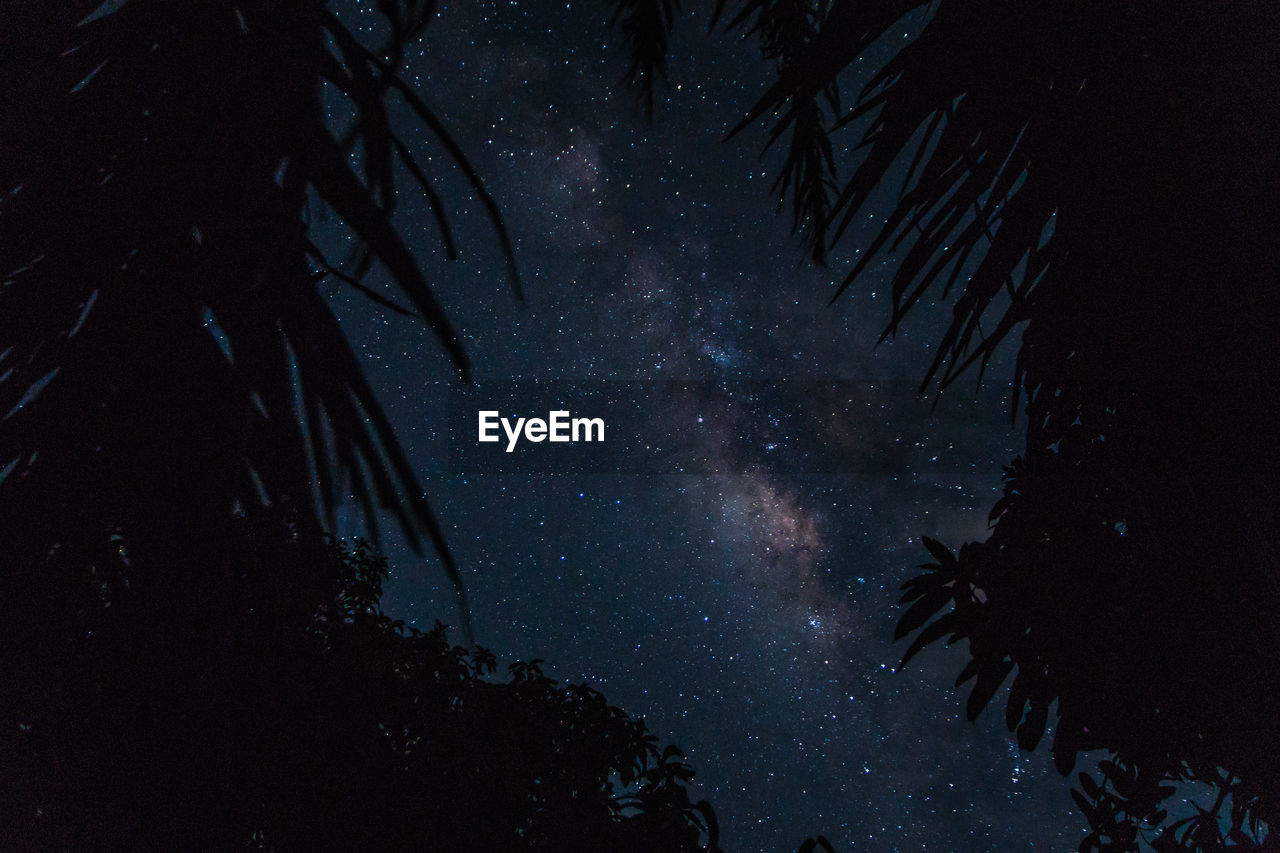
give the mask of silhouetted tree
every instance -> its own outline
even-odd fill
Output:
[[[190,669],[203,669],[203,690],[172,689],[191,674],[179,671],[169,629],[138,618],[135,590],[105,579],[101,567],[81,572],[78,602],[84,622],[73,667],[47,672],[43,706],[4,724],[18,734],[5,753],[0,842],[5,850],[357,850],[714,850],[717,831],[712,807],[687,796],[692,771],[674,746],[663,747],[645,726],[584,685],[560,685],[542,674],[537,661],[510,665],[506,680],[494,680],[495,658],[483,648],[470,652],[447,643],[443,626],[424,634],[391,620],[378,608],[387,563],[362,542],[352,550],[308,535],[277,512],[257,511],[231,525],[232,558],[226,575],[199,579],[210,610],[179,651]]]
[[[441,201],[388,119],[389,101],[400,98],[489,200],[441,124],[395,75],[403,48],[423,31],[435,5],[411,0],[378,4],[388,38],[379,52],[364,48],[323,2],[132,2],[105,5],[81,0],[60,4],[7,3],[0,35],[0,230],[0,512],[5,569],[0,578],[0,680],[4,685],[5,771],[41,760],[15,733],[18,719],[61,738],[51,720],[69,708],[57,684],[75,679],[102,603],[84,581],[87,570],[103,588],[130,589],[129,609],[153,656],[119,663],[146,668],[114,700],[136,704],[145,731],[149,695],[225,697],[237,629],[206,594],[234,573],[228,531],[237,511],[265,504],[293,507],[297,525],[315,536],[348,485],[373,526],[375,505],[394,513],[413,544],[429,538],[461,593],[460,579],[415,477],[319,287],[331,275],[391,307],[391,299],[360,284],[360,272],[379,261],[465,377],[467,360],[421,269],[391,226],[398,161],[420,184],[436,208],[446,249],[453,252]],[[329,264],[309,237],[311,208],[329,206],[364,247],[348,275]],[[151,746],[120,759],[145,779],[148,765],[180,762],[187,749]],[[325,83],[350,112],[346,130],[331,129],[345,107],[321,103]],[[18,774],[5,780],[6,790],[27,789],[30,778]],[[224,645],[201,646],[207,636],[226,637]]]
[[[460,165],[494,218],[503,250],[511,251],[491,201],[441,123],[396,75],[403,49],[424,31],[435,4],[418,0],[378,3],[386,44],[368,50],[322,2],[72,2],[59,4],[5,3],[0,18],[0,393],[0,534],[6,564],[0,576],[0,779],[9,809],[74,795],[76,810],[93,815],[99,801],[123,809],[116,847],[145,836],[181,850],[184,820],[201,840],[217,837],[235,774],[227,737],[236,715],[237,646],[251,640],[237,602],[217,598],[238,575],[236,514],[263,505],[292,508],[295,527],[312,539],[349,488],[376,534],[376,507],[392,512],[414,546],[431,541],[461,596],[460,577],[412,471],[319,287],[332,276],[384,305],[422,318],[465,378],[467,358],[419,266],[391,225],[398,168],[418,183],[435,208],[445,250],[454,253],[443,202],[388,118],[395,99],[421,122],[414,130]],[[269,557],[284,545],[257,539],[255,562],[274,579],[253,618],[274,612],[285,622],[260,626],[288,637],[290,609],[315,603],[313,581],[274,573]],[[346,273],[325,259],[310,237],[311,209],[330,207],[362,246]],[[360,283],[360,275],[375,261],[383,265],[411,309]],[[169,790],[206,810],[166,813]],[[109,734],[110,756],[75,748]],[[96,698],[75,692],[91,676],[102,680]],[[300,559],[288,567],[306,573],[318,564]],[[106,726],[132,712],[135,726]]]
[[[899,637],[918,633],[906,656],[935,641],[968,639],[972,658],[960,681],[974,680],[967,713],[975,717],[1012,677],[1006,716],[1022,747],[1035,748],[1057,703],[1053,752],[1064,774],[1082,750],[1111,749],[1102,784],[1083,777],[1077,797],[1094,827],[1083,849],[1129,850],[1144,838],[1159,850],[1249,846],[1280,808],[1279,730],[1272,706],[1280,690],[1280,590],[1277,569],[1276,334],[1280,314],[1277,150],[1280,10],[1269,4],[1037,3],[895,0],[717,0],[711,14],[758,37],[778,76],[735,131],[766,118],[772,143],[787,142],[776,188],[818,262],[863,218],[877,186],[902,189],[883,227],[846,273],[837,297],[885,250],[901,249],[886,337],[922,299],[950,299],[953,312],[923,386],[946,387],[973,366],[981,374],[999,343],[1021,328],[1014,388],[1027,396],[1027,450],[1010,468],[989,538],[953,553],[930,541],[937,562],[908,584]],[[1159,807],[1173,780],[1215,785],[1222,816],[1171,818]],[[889,39],[902,45],[846,107],[840,98],[841,75]],[[634,50],[642,88],[652,90],[663,64],[654,51]],[[652,17],[660,1],[616,0],[622,17]]]
[[[140,568],[175,559],[217,563],[218,533],[236,507],[290,503],[318,526],[348,486],[372,527],[379,507],[395,515],[413,545],[431,541],[460,592],[459,576],[423,493],[319,286],[331,276],[387,306],[422,318],[465,379],[468,359],[421,269],[391,224],[398,175],[415,181],[433,205],[446,253],[456,253],[443,202],[400,134],[407,132],[461,166],[494,221],[509,260],[510,246],[489,196],[438,118],[397,76],[403,49],[422,34],[436,6],[423,0],[390,0],[377,4],[387,41],[379,50],[367,49],[321,0],[171,3],[143,0],[99,7],[97,0],[59,4],[9,3],[0,40],[0,112],[6,128],[0,160],[0,263],[4,284],[0,294],[0,407],[8,414],[0,434],[0,530],[15,572],[5,573],[8,584],[24,571],[38,576],[52,551],[92,553],[118,538],[127,543],[139,585],[169,582]],[[333,210],[361,245],[348,274],[325,259],[310,237],[311,210],[318,203]],[[410,308],[358,281],[374,261],[384,267]],[[398,133],[388,113],[398,100],[419,123]]]

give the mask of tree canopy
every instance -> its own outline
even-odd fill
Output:
[[[645,726],[584,685],[560,685],[543,674],[537,661],[512,663],[498,680],[493,653],[450,645],[442,625],[424,634],[387,617],[379,607],[387,563],[362,541],[349,549],[332,540],[315,539],[279,512],[259,510],[234,522],[229,570],[190,591],[208,604],[200,615],[188,610],[180,638],[170,622],[143,611],[135,594],[101,565],[83,569],[73,585],[61,588],[63,621],[79,620],[78,633],[56,637],[74,649],[28,661],[39,677],[36,684],[6,681],[3,796],[0,800],[6,849],[406,850],[410,849],[690,851],[716,849],[715,812],[687,795],[693,772],[676,746],[662,746]]]
[[[0,406],[8,415],[0,439],[5,507],[0,525],[19,565],[38,566],[52,550],[92,552],[123,536],[136,563],[195,556],[192,543],[217,548],[218,530],[235,507],[289,503],[317,524],[332,523],[336,503],[349,491],[376,535],[378,509],[392,513],[413,545],[429,541],[461,594],[460,578],[422,490],[319,285],[331,277],[426,323],[462,379],[470,372],[465,348],[434,296],[426,273],[391,224],[398,175],[406,174],[431,201],[445,254],[456,255],[447,206],[403,138],[410,132],[459,164],[494,223],[515,284],[514,259],[495,206],[445,126],[397,75],[405,47],[424,32],[436,4],[411,0],[378,4],[386,42],[376,49],[365,47],[323,2],[169,3],[133,0],[103,14],[97,1],[10,5],[0,42],[6,136],[0,174],[4,238],[0,243],[0,339],[4,346]],[[345,273],[323,256],[308,232],[317,203],[334,212],[361,245]],[[359,280],[375,261],[385,267],[399,294],[378,293]],[[400,128],[389,115],[398,100],[418,125]]]

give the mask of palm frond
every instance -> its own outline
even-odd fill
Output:
[[[618,29],[629,54],[629,66],[625,76],[637,89],[647,116],[653,118],[655,89],[659,82],[666,80],[666,64],[674,22],[680,11],[679,0],[609,0],[613,10],[610,26]]]
[[[85,20],[95,4],[62,4],[39,11],[25,5],[0,36],[15,47],[0,64],[4,112],[11,118],[0,163],[0,351],[5,352],[0,408],[13,412],[0,429],[0,458],[17,461],[0,484],[3,524],[37,565],[60,541],[124,530],[139,555],[152,546],[154,562],[221,525],[228,512],[262,502],[312,509],[313,522],[332,521],[340,490],[349,487],[372,527],[379,512],[390,512],[414,546],[430,543],[462,598],[461,577],[409,462],[318,286],[331,275],[389,310],[411,314],[431,329],[464,381],[470,372],[467,353],[420,264],[393,226],[399,163],[428,197],[447,256],[458,254],[445,203],[390,117],[388,95],[400,97],[477,191],[519,293],[513,247],[494,201],[445,127],[398,75],[406,42],[422,34],[436,5],[422,0],[379,0],[390,41],[376,50],[366,48],[321,2],[212,4],[181,8],[152,0],[133,0],[108,14]],[[307,204],[312,193],[331,208],[365,248],[363,264],[343,270],[328,262],[308,237]],[[323,80],[333,84],[353,115],[345,140],[335,137],[319,94]],[[386,269],[398,296],[360,281],[372,262]]]

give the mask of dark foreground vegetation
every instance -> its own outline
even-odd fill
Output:
[[[448,206],[414,159],[419,143],[456,162],[495,223],[495,250],[511,253],[491,201],[446,129],[397,74],[405,46],[424,32],[435,6],[416,0],[378,2],[386,43],[364,46],[322,2],[131,0],[108,14],[75,0],[0,6],[0,543],[0,845],[7,849],[400,849],[693,849],[716,840],[711,809],[687,799],[688,767],[595,693],[550,682],[529,664],[491,681],[492,659],[392,624],[377,609],[382,566],[364,550],[343,554],[321,537],[345,489],[366,511],[389,510],[413,542],[431,545],[462,596],[460,577],[414,475],[317,285],[330,278],[423,319],[464,379],[468,360],[421,267],[390,224],[401,174],[429,197],[449,256]],[[901,251],[888,334],[923,300],[944,299],[954,311],[926,386],[977,371],[1019,329],[1016,410],[1025,399],[1027,450],[1011,464],[989,539],[953,550],[929,541],[933,562],[908,583],[899,636],[914,637],[906,657],[935,642],[968,640],[971,718],[1009,684],[1006,717],[1021,746],[1033,750],[1049,728],[1062,773],[1089,749],[1111,754],[1075,794],[1092,827],[1084,850],[1277,850],[1280,659],[1276,431],[1280,98],[1280,9],[1270,4],[936,2],[822,2],[715,3],[708,13],[759,38],[778,79],[745,121],[764,117],[785,149],[778,185],[815,260],[833,259],[877,186],[901,188],[899,205],[841,286],[847,289],[878,250]],[[659,84],[676,8],[670,0],[619,0],[613,4],[643,92]],[[912,12],[919,31],[851,102],[840,93],[840,74]],[[341,271],[309,239],[311,200],[331,208],[362,247]],[[1211,786],[1214,803],[1188,808],[1170,796],[1191,781]],[[395,299],[360,283],[373,262],[391,273]],[[348,120],[334,124],[320,100],[322,82],[344,98]]]
[[[349,550],[265,509],[232,524],[226,571],[203,577],[185,572],[187,609],[147,602],[130,591],[133,566],[122,549],[91,566],[49,565],[43,614],[56,614],[60,632],[31,630],[5,656],[26,662],[20,673],[6,672],[4,786],[0,813],[6,850],[544,850],[691,851],[715,848],[716,823],[708,803],[691,803],[686,786],[693,773],[675,746],[662,747],[646,727],[587,687],[556,684],[533,662],[511,664],[499,678],[492,653],[450,645],[442,626],[424,634],[393,621],[378,609],[387,566],[364,542]]]

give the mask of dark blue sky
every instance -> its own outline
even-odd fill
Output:
[[[704,21],[689,19],[676,35],[669,87],[649,128],[632,97],[614,90],[627,66],[597,4],[520,1],[446,6],[407,75],[455,132],[500,205],[514,239],[528,301],[520,306],[505,286],[499,246],[456,172],[426,134],[408,135],[455,205],[462,260],[446,264],[427,204],[406,187],[398,220],[466,339],[479,389],[535,380],[576,414],[617,417],[658,380],[696,380],[708,391],[653,408],[649,437],[703,464],[619,474],[554,459],[576,447],[527,447],[529,466],[518,472],[449,460],[448,408],[462,404],[441,349],[419,327],[342,290],[333,297],[446,529],[468,585],[476,639],[507,658],[544,658],[553,677],[589,683],[688,752],[702,792],[717,807],[726,851],[792,851],[806,835],[825,833],[840,851],[1074,849],[1085,829],[1045,751],[1018,754],[997,711],[969,725],[952,682],[963,661],[960,650],[926,652],[899,675],[892,671],[906,644],[892,644],[898,586],[926,559],[921,534],[952,544],[981,537],[999,486],[1000,464],[1015,455],[1020,431],[1007,425],[1011,352],[1003,352],[975,401],[971,384],[948,391],[936,412],[914,392],[949,309],[924,304],[894,341],[874,347],[889,313],[885,261],[827,308],[840,269],[875,231],[877,212],[847,238],[828,271],[809,266],[770,197],[773,157],[760,158],[761,131],[721,142],[767,79],[753,44],[703,32]],[[442,574],[389,537],[388,610],[423,627],[458,620]],[[616,384],[616,402],[597,410],[600,395],[576,398],[575,388],[599,389]],[[803,418],[789,421],[801,382]]]

